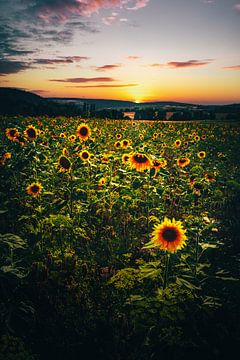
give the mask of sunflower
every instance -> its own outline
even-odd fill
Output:
[[[34,126],[30,125],[28,126],[27,127],[24,132],[27,138],[32,141],[36,139],[38,134],[38,131]]]
[[[79,153],[79,157],[82,159],[80,160],[87,161],[90,159],[91,155],[87,150],[84,150]]]
[[[190,163],[190,159],[186,157],[182,157],[177,159],[177,163],[180,167],[184,167],[186,166]]]
[[[62,153],[64,156],[68,156],[69,154],[69,153],[68,149],[64,147],[62,151]]]
[[[125,164],[128,164],[131,156],[130,154],[123,154],[122,158],[122,162]]]
[[[121,147],[121,143],[122,142],[118,141],[114,143],[115,148],[120,148]]]
[[[19,134],[18,130],[15,128],[7,128],[5,133],[8,139],[14,141],[18,138]]]
[[[106,183],[106,178],[103,177],[99,179],[98,186],[101,187],[105,185]]]
[[[202,141],[203,140],[205,140],[207,136],[204,134],[201,136]]]
[[[35,182],[31,183],[31,184],[27,186],[26,190],[28,194],[35,197],[39,195],[42,191],[42,185],[38,182]]]
[[[173,217],[172,221],[169,219],[165,217],[163,222],[157,225],[155,225],[154,230],[152,234],[152,241],[155,245],[160,247],[161,250],[163,250],[174,253],[178,250],[182,249],[185,245],[187,238],[185,234],[186,230],[183,229],[181,221],[176,221]]]
[[[215,181],[215,178],[210,174],[206,173],[204,177],[205,177],[205,180],[210,182]]]
[[[117,135],[116,133],[116,139],[118,140],[122,138],[122,135],[118,133]]]
[[[12,158],[11,157],[11,153],[9,152],[5,152],[2,157],[4,160]]]
[[[87,124],[83,123],[81,124],[77,127],[76,134],[80,139],[84,141],[88,140],[88,138],[89,138],[91,134],[91,130]]]
[[[180,147],[181,145],[181,140],[177,139],[174,143],[174,144],[176,147]]]
[[[130,156],[129,162],[132,168],[136,169],[138,171],[143,171],[151,167],[152,165],[152,164],[149,158],[144,154],[139,153],[135,153]]]
[[[126,139],[123,139],[121,143],[122,148],[126,148],[130,145],[130,141]]]
[[[66,138],[66,134],[64,133],[60,133],[60,138]]]
[[[76,140],[76,136],[72,134],[72,135],[69,136],[68,139],[70,142],[74,142]]]
[[[159,170],[161,169],[162,165],[162,164],[161,160],[154,159],[152,162],[152,168],[153,168],[158,171]]]
[[[59,164],[61,169],[59,170],[64,171],[69,171],[71,167],[71,163],[69,159],[65,156],[63,155],[59,157]]]
[[[101,159],[101,161],[104,165],[105,164],[109,163],[109,157],[107,156],[103,156]]]
[[[201,137],[200,139],[200,136],[196,135],[194,138],[195,141],[200,141]]]
[[[139,135],[139,139],[142,140],[144,139],[144,136],[141,132]]]
[[[162,149],[160,151],[161,156],[162,155],[163,155],[165,151]]]
[[[202,151],[201,151],[197,153],[197,156],[201,159],[205,158],[206,156],[206,152]]]

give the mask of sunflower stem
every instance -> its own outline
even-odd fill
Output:
[[[72,218],[73,214],[73,183],[72,168],[70,171],[69,183],[70,181],[70,218]]]
[[[199,235],[198,233],[196,237],[195,252],[195,263],[194,272],[194,276],[196,279],[197,273],[198,260],[199,246]]]
[[[163,290],[166,289],[168,281],[169,264],[170,260],[170,254],[168,253],[166,253],[165,258],[165,264],[164,275]]]

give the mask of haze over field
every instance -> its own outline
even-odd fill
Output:
[[[97,0],[90,1],[72,0],[9,0],[0,4],[0,85],[6,87],[16,87],[35,92],[44,97],[68,97],[118,99],[138,102],[149,101],[178,101],[192,103],[214,104],[240,103],[240,49],[239,45],[240,21],[240,2],[236,0]]]

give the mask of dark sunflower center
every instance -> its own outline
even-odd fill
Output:
[[[126,146],[128,145],[128,141],[123,141],[123,145]]]
[[[60,165],[65,169],[69,169],[71,165],[70,161],[65,157],[61,157],[59,161]]]
[[[171,242],[175,241],[177,238],[177,233],[175,229],[174,229],[168,228],[170,229],[165,229],[162,234],[162,235],[164,239],[165,240]]]
[[[10,130],[9,134],[10,132],[10,136],[14,137],[16,134],[16,130]]]
[[[186,161],[186,159],[181,159],[180,158],[179,163],[184,164]]]
[[[83,158],[86,159],[90,156],[89,155],[87,152],[83,152],[82,155]]]
[[[161,165],[161,163],[159,161],[155,160],[154,159],[153,165],[156,166],[156,167]]]
[[[135,155],[134,156],[134,161],[140,164],[142,164],[148,162],[148,158],[144,155],[141,155],[137,154]]]
[[[37,193],[39,190],[39,186],[37,185],[33,185],[31,188],[31,189],[33,193]]]
[[[31,128],[27,130],[27,132],[28,136],[34,138],[36,135],[36,131],[33,129]]]
[[[86,127],[82,127],[80,130],[80,134],[83,136],[86,136],[88,133],[88,129]]]

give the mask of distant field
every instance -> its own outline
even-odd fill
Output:
[[[15,341],[17,355],[20,347],[26,353],[22,359],[78,359],[78,355],[86,351],[97,359],[139,360],[150,359],[187,359],[194,358],[222,359],[222,355],[231,355],[238,346],[240,337],[239,324],[240,305],[239,294],[240,172],[239,159],[240,123],[194,122],[177,122],[93,120],[59,117],[2,117],[0,140],[0,173],[1,179],[0,200],[1,250],[0,261],[1,291],[2,295],[1,306],[4,310],[0,319],[6,343]],[[95,348],[89,347],[89,338],[95,339]]]

